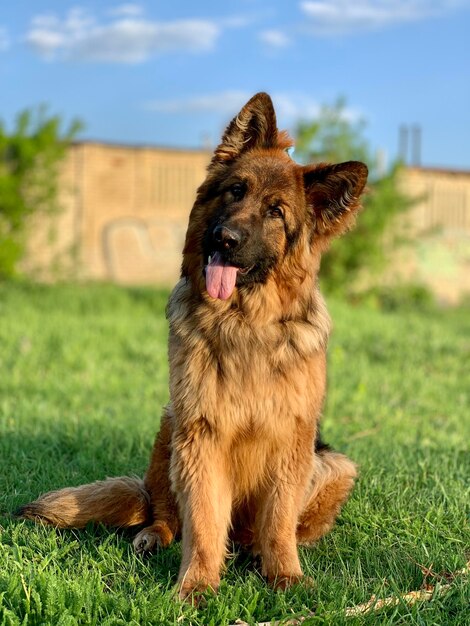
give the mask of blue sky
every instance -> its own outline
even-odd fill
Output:
[[[18,110],[44,102],[67,120],[77,116],[86,123],[82,138],[196,148],[206,142],[214,144],[231,116],[255,91],[269,91],[276,105],[280,127],[293,129],[297,119],[313,117],[322,103],[333,103],[339,95],[347,98],[347,115],[368,120],[367,135],[373,147],[384,150],[390,160],[397,155],[399,125],[421,124],[423,165],[470,169],[470,0],[198,0],[125,2],[66,0],[2,0],[0,7],[0,117],[9,125]]]

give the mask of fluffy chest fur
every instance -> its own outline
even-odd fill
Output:
[[[196,306],[191,305],[191,287],[183,279],[174,290],[168,308],[170,327],[170,390],[171,400],[179,420],[191,422],[202,418],[228,442],[241,441],[250,436],[265,437],[274,443],[281,439],[285,445],[295,430],[293,422],[299,420],[308,422],[314,420],[323,399],[325,384],[325,352],[330,320],[320,296],[314,300],[315,305],[299,319],[280,319],[273,315],[273,306],[265,310],[254,294],[242,304],[236,305],[202,298]]]

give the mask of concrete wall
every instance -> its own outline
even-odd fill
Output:
[[[398,276],[414,282],[421,282],[429,286],[441,301],[451,303],[457,302],[464,294],[470,294],[470,172],[419,168],[407,168],[404,173],[402,183],[405,190],[417,201],[406,218],[404,234],[411,237],[412,242],[397,254],[398,264]]]
[[[29,238],[29,252],[23,267],[29,273],[42,279],[52,279],[58,274],[82,279],[109,280],[125,284],[173,284],[178,277],[185,231],[197,188],[204,178],[210,155],[206,152],[120,146],[91,143],[83,143],[72,146],[64,162],[60,183],[60,202],[64,209],[61,215],[49,219],[39,216],[32,226]]]
[[[113,281],[125,284],[173,284],[178,276],[187,221],[197,188],[204,178],[210,156],[208,152],[108,145],[96,143],[81,143],[71,147],[63,165],[60,183],[60,200],[64,210],[59,216],[49,219],[39,216],[32,225],[29,240],[29,252],[23,267],[31,275],[48,280],[58,277]],[[443,301],[456,301],[463,292],[470,292],[470,173],[417,168],[409,168],[403,174],[402,183],[405,190],[419,200],[406,218],[404,233],[412,237],[414,244],[398,254],[390,272],[391,277],[427,283]]]

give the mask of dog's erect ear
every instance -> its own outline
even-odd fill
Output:
[[[325,164],[312,165],[304,167],[304,183],[307,202],[313,213],[315,229],[318,234],[329,236],[338,236],[351,227],[354,221],[355,215],[360,206],[360,197],[367,181],[368,169],[364,163],[351,161],[335,165]]]
[[[222,138],[222,142],[215,150],[212,163],[224,163],[232,161],[245,152],[254,148],[262,148],[279,147],[283,149],[290,146],[291,142],[285,133],[278,133],[275,113],[271,97],[266,93],[260,92],[253,96],[245,105],[240,112],[229,124]]]

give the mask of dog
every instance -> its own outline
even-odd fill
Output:
[[[273,587],[283,589],[303,579],[297,545],[310,545],[329,531],[354,485],[356,464],[321,441],[319,423],[326,387],[326,350],[331,321],[317,285],[321,256],[333,238],[352,228],[368,176],[367,165],[354,161],[338,164],[299,165],[287,154],[292,142],[285,131],[278,131],[273,103],[267,93],[257,93],[228,126],[214,154],[191,211],[183,252],[181,276],[168,301],[167,316],[169,321],[170,401],[163,415],[144,480],[121,477],[49,493],[22,507],[17,515],[62,527],[83,527],[91,521],[121,528],[146,524],[133,541],[138,553],[169,545],[177,536],[182,538],[182,559],[178,580],[179,596],[184,598],[217,589],[229,538],[249,548],[261,559],[262,574]]]

